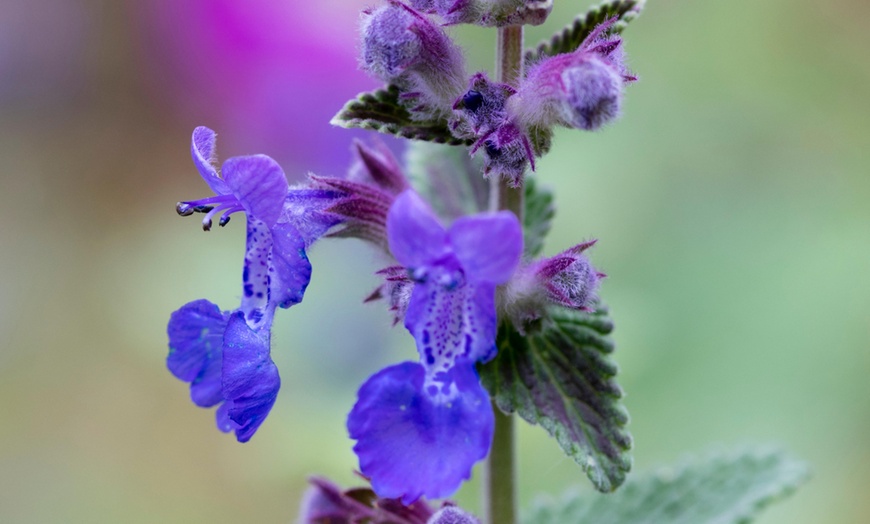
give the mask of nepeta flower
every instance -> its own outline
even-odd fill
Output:
[[[362,67],[383,81],[397,85],[402,91],[401,99],[415,116],[424,117],[449,113],[451,103],[461,90],[466,75],[461,51],[443,30],[424,15],[398,0],[388,0],[388,4],[377,9],[365,11],[361,29],[362,37]]]
[[[480,524],[480,521],[472,515],[457,506],[445,506],[434,515],[432,517],[426,524]]]
[[[311,276],[311,267],[304,249],[342,219],[323,210],[334,201],[344,197],[344,193],[306,188],[291,189],[281,168],[269,157],[262,155],[230,158],[223,163],[221,178],[212,163],[215,154],[216,134],[208,128],[198,127],[193,134],[191,150],[194,162],[203,178],[217,195],[204,199],[179,203],[176,211],[185,216],[198,212],[205,213],[203,228],[209,231],[214,217],[220,214],[219,225],[224,226],[232,213],[243,211],[247,214],[247,239],[243,271],[243,294],[239,308],[231,312],[222,312],[218,306],[206,300],[198,300],[187,304],[172,314],[167,328],[170,349],[166,365],[177,378],[191,383],[191,399],[202,408],[220,405],[217,411],[217,425],[223,431],[234,430],[239,441],[249,440],[270,411],[280,386],[278,371],[270,357],[270,330],[276,307],[286,308],[301,301]]]
[[[598,25],[574,52],[549,57],[531,67],[518,88],[517,93],[509,102],[511,113],[526,126],[536,125],[550,127],[556,124],[587,130],[595,130],[619,116],[624,83],[636,81],[636,77],[630,74],[625,65],[621,37],[606,33],[616,21],[615,17]]]
[[[485,213],[461,218],[445,229],[426,203],[415,192],[407,191],[398,197],[389,212],[387,223],[390,250],[415,283],[405,316],[405,326],[414,336],[421,361],[417,363],[408,362],[389,367],[372,376],[360,389],[357,402],[348,417],[349,434],[357,443],[354,448],[359,457],[361,472],[371,479],[373,488],[381,497],[400,498],[408,504],[423,495],[439,499],[451,493],[470,475],[471,466],[487,454],[493,430],[493,416],[487,393],[481,386],[474,368],[476,362],[494,357],[497,324],[495,302],[496,286],[509,280],[519,262],[522,251],[522,230],[517,218],[509,212]]]

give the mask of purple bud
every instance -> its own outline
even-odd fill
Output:
[[[615,70],[599,60],[593,58],[565,70],[560,77],[565,88],[565,101],[570,109],[570,123],[573,127],[586,130],[596,130],[606,123],[615,119],[619,116],[622,96],[622,78]]]
[[[506,106],[507,99],[517,91],[506,84],[492,82],[485,73],[479,72],[471,77],[467,91],[457,98],[453,105],[454,114],[451,125],[458,136],[480,138],[488,135],[509,122]]]
[[[397,78],[421,59],[422,49],[421,39],[412,29],[415,19],[414,15],[406,9],[392,5],[385,5],[364,17],[361,30],[363,39],[362,52],[363,67],[373,75],[388,82]]]
[[[482,148],[484,152],[484,175],[502,177],[506,179],[513,188],[521,186],[526,169],[531,165],[531,170],[535,169],[533,152],[528,137],[516,124],[510,122],[501,126],[494,132],[480,139],[472,149],[472,153]]]
[[[502,27],[512,25],[540,25],[545,21],[552,8],[553,0],[412,0],[412,6],[427,12],[434,12],[441,16],[448,25],[463,23],[491,27]]]
[[[389,0],[387,5],[364,13],[362,25],[362,67],[385,82],[397,85],[402,89],[402,99],[413,113],[425,116],[449,113],[450,105],[461,90],[466,76],[461,51],[451,40],[444,30],[415,9],[397,0]]]
[[[445,506],[429,519],[428,524],[480,524],[480,521],[475,517],[456,506]]]
[[[593,245],[596,241],[591,241],[573,247],[554,257],[538,262],[536,274],[539,280],[546,289],[548,299],[553,303],[574,309],[589,310],[595,298],[595,293],[598,287],[600,280],[604,275],[595,270],[586,256],[581,253]]]
[[[549,306],[554,305],[587,311],[591,309],[597,297],[596,292],[603,274],[596,271],[583,252],[597,242],[593,240],[573,247],[553,257],[537,260],[519,269],[508,283],[502,306],[504,311],[511,320],[518,331],[523,334],[530,324],[544,317]]]
[[[517,121],[527,126],[551,127],[556,124],[587,130],[596,130],[619,116],[624,84],[637,80],[628,71],[624,63],[622,40],[616,36],[608,36],[606,33],[615,21],[614,17],[596,27],[575,52],[548,57],[531,67],[519,87],[517,94],[508,101],[508,109]]]

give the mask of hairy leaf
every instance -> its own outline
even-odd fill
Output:
[[[541,425],[555,438],[565,453],[578,463],[598,490],[608,492],[615,490],[623,481],[631,466],[631,437],[625,429],[629,416],[620,401],[622,393],[614,378],[618,369],[609,356],[615,348],[609,335],[614,327],[605,308],[600,306],[594,313],[584,313],[555,306],[539,331],[521,337],[508,322],[501,325],[497,340],[499,352],[494,360],[480,367],[481,380],[501,410],[507,413],[516,412],[529,423]]]
[[[686,524],[744,524],[752,521],[763,508],[793,492],[807,477],[807,466],[779,451],[768,449],[755,449],[728,453],[720,453],[685,462],[676,468],[630,479],[618,493],[606,496],[589,493],[569,492],[558,501],[539,501],[522,521],[528,524],[559,524],[578,522],[601,524],[628,524],[651,523]]]
[[[606,0],[578,17],[561,31],[548,40],[544,40],[534,49],[526,51],[525,60],[527,64],[533,64],[545,57],[574,52],[597,25],[610,18],[615,16],[619,19],[610,29],[609,33],[619,33],[634,19],[639,15],[645,4],[645,0]]]
[[[534,178],[528,176],[525,180],[525,192],[523,222],[525,253],[531,257],[539,255],[544,247],[544,240],[551,227],[552,220],[555,214],[554,199],[552,191],[546,188],[539,187]]]
[[[399,99],[400,91],[398,87],[391,85],[384,89],[362,93],[347,103],[331,121],[333,125],[348,128],[358,128],[372,130],[405,138],[455,145],[470,145],[471,141],[455,138],[451,133],[446,119],[430,120],[418,120],[413,118],[407,108],[402,105]]]

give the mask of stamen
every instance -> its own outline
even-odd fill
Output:
[[[213,217],[219,213],[223,212],[223,214],[219,220],[219,225],[224,226],[228,223],[230,218],[229,215],[239,211],[244,211],[244,209],[235,198],[230,202],[224,203],[208,211],[202,221],[202,226],[204,231],[211,231]]]
[[[237,199],[232,195],[219,195],[193,201],[185,201],[176,203],[176,210],[179,215],[184,216],[189,216],[195,213],[206,213],[211,212],[215,205],[221,206],[227,204],[236,203]]]

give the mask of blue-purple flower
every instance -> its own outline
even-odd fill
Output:
[[[400,498],[407,504],[424,495],[430,498],[441,498],[455,491],[463,480],[468,478],[473,464],[487,455],[492,436],[493,416],[488,395],[479,382],[473,364],[491,359],[496,353],[495,339],[497,327],[495,300],[496,286],[507,282],[519,263],[523,246],[521,225],[510,212],[486,213],[459,218],[448,229],[443,226],[426,203],[414,191],[406,191],[399,196],[389,211],[387,229],[390,250],[414,283],[405,315],[405,325],[415,339],[421,363],[406,362],[386,368],[370,378],[360,389],[357,402],[348,418],[349,434],[357,443],[354,448],[359,458],[362,473],[371,479],[373,488],[381,497]]]
[[[221,177],[214,165],[216,134],[208,128],[199,127],[193,133],[191,150],[194,162],[203,178],[217,195],[212,197],[179,203],[176,210],[182,215],[204,212],[203,229],[209,230],[216,216],[221,226],[227,224],[231,214],[244,211],[247,217],[247,237],[242,279],[242,297],[240,306],[232,311],[223,311],[216,305],[206,300],[191,301],[172,314],[167,328],[170,350],[167,359],[167,367],[179,379],[189,382],[193,402],[202,407],[217,407],[217,425],[223,432],[235,431],[238,440],[244,442],[250,439],[272,408],[280,386],[279,374],[270,356],[270,332],[275,311],[278,307],[287,308],[301,301],[311,275],[311,267],[305,249],[342,219],[323,210],[346,195],[342,193],[322,189],[290,188],[281,167],[266,155],[259,155],[230,158],[223,163]]]

